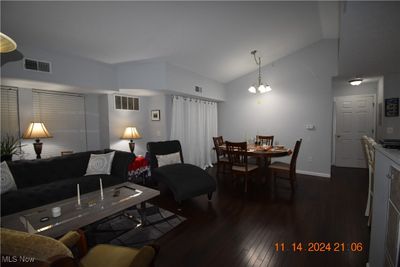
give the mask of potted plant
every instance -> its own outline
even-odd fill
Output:
[[[20,138],[14,136],[6,135],[1,138],[1,162],[4,161],[10,161],[12,160],[12,156],[15,155],[20,154],[21,152]]]

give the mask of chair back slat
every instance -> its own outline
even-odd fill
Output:
[[[227,151],[229,161],[232,166],[245,166],[247,171],[247,153],[246,155],[247,149],[247,143],[245,142],[231,142],[227,141],[225,142],[226,146],[226,153]]]
[[[216,152],[217,158],[218,160],[219,158],[219,157],[223,155],[222,150],[221,152],[220,146],[224,144],[223,137],[221,136],[217,136],[219,137],[213,137],[214,147]]]
[[[295,174],[296,170],[296,165],[299,152],[302,141],[302,139],[301,139],[297,141],[296,142],[292,156],[290,164],[290,172],[293,174]]]
[[[275,136],[267,136],[257,135],[256,138],[256,142],[261,145],[266,145],[271,146],[273,145],[274,137]]]

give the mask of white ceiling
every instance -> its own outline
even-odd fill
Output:
[[[27,44],[41,48],[88,58],[107,63],[117,63],[130,61],[157,60],[169,62],[220,82],[228,82],[252,71],[258,68],[249,52],[255,49],[259,50],[263,66],[324,38],[338,38],[338,2],[176,2],[17,2],[7,2],[1,1],[1,31],[9,35],[20,44]]]
[[[387,73],[400,72],[400,2],[346,2],[342,7],[341,14],[341,22],[339,50],[339,74],[342,76],[360,76],[362,77]]]

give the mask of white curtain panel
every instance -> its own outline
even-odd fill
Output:
[[[217,136],[217,103],[209,101],[178,96],[173,96],[172,105],[171,139],[172,140],[179,140],[181,144],[185,163],[193,164],[202,168],[206,168],[208,166],[212,166],[214,156],[212,136],[213,137]]]

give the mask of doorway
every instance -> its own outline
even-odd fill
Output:
[[[335,106],[335,110],[334,114],[335,130],[333,139],[335,151],[335,165],[339,167],[344,167],[367,168],[366,160],[364,154],[363,148],[361,144],[361,136],[366,135],[375,138],[375,114],[376,104],[375,95],[354,95],[350,96],[334,97]]]

